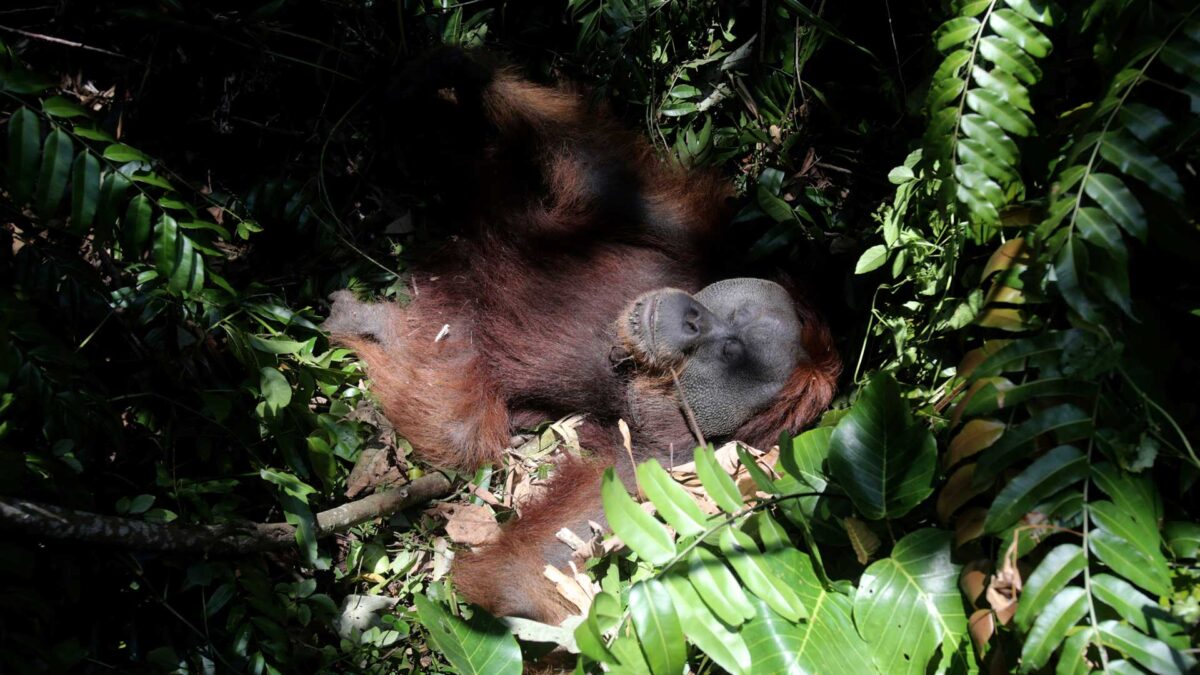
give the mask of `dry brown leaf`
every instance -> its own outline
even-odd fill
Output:
[[[955,549],[982,536],[988,509],[981,507],[972,507],[963,511],[955,521]]]
[[[972,481],[976,465],[970,464],[961,467],[953,473],[942,488],[938,496],[936,508],[939,518],[943,524],[948,523],[955,512],[971,499],[987,490],[988,486],[978,487],[974,486]]]
[[[980,283],[986,282],[991,275],[997,272],[1009,269],[1015,266],[1026,264],[1029,260],[1023,238],[1014,238],[1001,245],[990,257],[980,277]]]
[[[957,378],[968,378],[978,366],[991,356],[1010,343],[1012,341],[1005,339],[987,340],[978,348],[968,351],[958,365],[956,371]]]
[[[991,638],[995,633],[995,620],[990,609],[979,609],[972,613],[969,620],[969,629],[978,660],[982,659]]]
[[[960,432],[951,439],[943,464],[945,468],[951,467],[991,446],[1004,434],[1005,426],[1003,422],[992,419],[975,419],[967,423]]]
[[[445,537],[435,537],[433,544],[433,556],[432,567],[430,575],[431,581],[437,581],[444,577],[450,570],[454,557],[454,553]]]
[[[998,390],[997,398],[999,405],[1003,407],[1003,393],[1014,386],[1012,382],[1005,377],[996,377],[982,378],[972,383],[955,407],[951,419],[951,426],[957,426],[963,415],[970,400],[987,385],[991,385]]]
[[[1001,568],[997,571],[987,589],[986,597],[998,621],[1003,625],[1007,625],[1011,620],[1017,608],[1019,596],[1023,587],[1023,578],[1017,564],[1018,546],[1018,538],[1014,535],[1013,541],[1006,551]]]
[[[964,567],[959,580],[960,590],[971,603],[973,607],[977,607],[980,599],[985,592],[991,565],[990,561],[984,557],[969,562]]]
[[[447,536],[455,543],[475,546],[492,541],[499,535],[499,526],[490,507],[482,505],[462,503],[442,503],[427,511],[445,517],[447,521],[445,528]]]
[[[845,517],[842,522],[855,552],[858,563],[865,566],[869,562],[870,558],[879,548],[881,542],[877,535],[870,529],[864,521],[853,517]]]

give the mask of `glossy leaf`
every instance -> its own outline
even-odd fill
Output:
[[[104,176],[101,184],[98,207],[94,222],[94,231],[98,241],[107,242],[111,237],[112,229],[117,222],[121,212],[121,206],[124,202],[125,194],[131,184],[129,180],[119,173],[111,172]],[[121,235],[125,234],[122,228]]]
[[[664,580],[681,623],[682,629],[686,637],[718,665],[732,675],[750,674],[752,658],[742,632],[734,630],[717,618],[688,582],[678,575],[668,575]],[[754,607],[747,602],[751,618],[755,615]]]
[[[21,107],[11,115],[8,121],[8,181],[14,202],[18,205],[28,202],[32,197],[37,178],[41,153],[41,142],[40,121],[36,113],[25,107]]]
[[[986,59],[1026,84],[1031,85],[1037,83],[1042,77],[1042,72],[1031,56],[1024,51],[1014,42],[999,36],[988,36],[981,39],[979,45],[979,52]],[[990,23],[994,29],[996,25],[994,18]]]
[[[1050,435],[1059,443],[1067,443],[1084,438],[1092,431],[1091,416],[1078,407],[1070,404],[1063,404],[1038,412],[1025,422],[1009,429],[1001,439],[981,454],[975,478],[977,484],[986,484],[991,482],[1004,470],[1020,459],[1039,436]]]
[[[1143,632],[1156,635],[1185,629],[1173,616],[1154,601],[1125,580],[1109,574],[1099,574],[1091,576],[1091,588],[1096,599],[1114,609],[1123,619]]]
[[[630,592],[629,607],[630,615],[646,661],[654,675],[675,675],[682,672],[686,657],[686,648],[681,623],[673,607],[670,593],[662,582],[652,578],[636,583]]]
[[[1200,524],[1191,522],[1179,521],[1173,521],[1165,524],[1163,535],[1167,546],[1174,556],[1178,558],[1193,559],[1200,557]]]
[[[685,536],[698,534],[704,531],[706,517],[696,503],[656,460],[650,460],[639,465],[636,470],[638,482],[642,491],[655,506],[659,515],[679,533]]]
[[[868,248],[859,258],[856,264],[855,270],[855,274],[865,274],[878,268],[886,262],[887,258],[887,247],[881,244]]]
[[[697,474],[708,496],[723,510],[729,513],[738,512],[744,505],[741,494],[733,480],[720,466],[715,457],[715,453],[710,447],[697,447],[694,452],[694,460]]]
[[[1072,627],[1083,617],[1087,610],[1087,595],[1082,588],[1068,587],[1051,598],[1044,608],[1037,616],[1027,636],[1021,652],[1021,666],[1023,672],[1037,670],[1046,664],[1055,650],[1066,636],[1068,630]]]
[[[413,597],[419,619],[428,632],[430,643],[449,660],[457,673],[487,675],[520,675],[523,667],[520,649],[515,639],[504,626],[485,612],[477,610],[468,622],[450,614],[443,606],[418,592]]]
[[[675,556],[675,545],[666,529],[644,510],[631,498],[623,485],[611,468],[606,470],[602,480],[601,493],[605,514],[614,532],[637,554],[651,563],[660,565],[668,562]]]
[[[1183,197],[1183,188],[1175,171],[1134,138],[1121,134],[1110,134],[1105,137],[1100,149],[1101,156],[1118,167],[1124,173],[1140,180],[1153,189],[1173,200],[1180,201]]]
[[[204,274],[203,258],[195,248],[190,238],[180,230],[178,223],[170,215],[162,214],[155,228],[154,255],[156,267],[161,275],[168,279],[168,287],[173,293],[196,292],[203,286]]]
[[[830,440],[829,461],[831,473],[848,493],[856,508],[870,519],[895,518],[906,514],[932,492],[932,483],[936,460],[936,444],[927,426],[913,420],[907,404],[901,397],[896,381],[887,373],[876,373],[869,381],[848,414],[839,422]]]
[[[138,150],[127,145],[119,143],[115,143],[106,147],[103,152],[103,157],[109,160],[122,163],[133,161],[148,162],[149,158],[145,154]]]
[[[923,673],[941,645],[943,653],[952,653],[966,634],[967,622],[957,585],[958,567],[951,562],[950,533],[932,529],[922,529],[905,536],[895,545],[891,557],[873,563],[864,572],[854,600],[854,619],[860,635],[869,643],[872,658],[879,671],[889,673]]]
[[[73,144],[68,134],[59,128],[54,128],[46,138],[42,150],[42,159],[34,201],[38,213],[43,217],[49,217],[56,211],[64,196],[70,174],[72,160],[74,156]]]
[[[745,587],[764,601],[781,616],[790,621],[797,621],[807,616],[807,611],[803,603],[791,588],[785,584],[775,575],[755,542],[747,535],[729,526],[720,533],[720,548],[726,559],[735,570]]]
[[[994,11],[989,18],[989,25],[997,34],[1013,43],[1035,58],[1043,58],[1050,52],[1052,45],[1049,39],[1027,18],[1014,10],[1001,8]]]
[[[122,247],[124,256],[128,259],[139,258],[151,234],[152,208],[149,200],[144,194],[137,194],[129,203],[126,209],[124,221],[122,225]]]
[[[697,547],[689,554],[687,570],[688,580],[715,615],[728,625],[737,626],[754,616],[753,606],[735,577],[722,560],[703,547]]]
[[[941,25],[934,33],[934,39],[936,47],[939,51],[945,51],[961,44],[971,39],[979,32],[981,25],[977,19],[967,16],[961,16],[952,19]]]
[[[285,376],[277,368],[263,367],[260,371],[260,380],[259,389],[268,409],[273,413],[277,413],[291,402],[292,396],[292,388]]]
[[[55,95],[43,100],[41,109],[49,115],[60,118],[69,118],[83,116],[87,116],[87,112],[78,104],[62,96]]]
[[[1120,651],[1156,675],[1169,675],[1177,673],[1181,675],[1194,672],[1197,665],[1195,657],[1172,648],[1161,641],[1142,634],[1131,627],[1116,621],[1103,621],[1097,627],[1101,642]]]
[[[1127,233],[1144,242],[1147,236],[1147,224],[1146,217],[1141,205],[1119,177],[1111,174],[1095,173],[1089,175],[1084,184],[1085,193],[1093,199],[1103,208],[1105,213],[1121,226]]]
[[[1014,617],[1017,627],[1026,631],[1035,618],[1043,613],[1046,606],[1066,585],[1083,571],[1087,564],[1083,549],[1078,545],[1066,543],[1057,546],[1048,553],[1029,576],[1020,595],[1018,607]]]
[[[92,153],[83,150],[75,159],[71,180],[72,190],[72,207],[71,226],[74,231],[82,233],[90,227],[95,217],[100,200],[100,175],[101,171],[99,161]]]
[[[999,532],[1009,527],[1025,515],[1033,506],[1061,490],[1086,478],[1089,470],[1086,456],[1073,446],[1064,445],[1054,448],[1036,460],[1004,487],[992,502],[985,525],[985,531],[991,533]]]
[[[1047,25],[1054,25],[1053,16],[1051,10],[1051,4],[1045,0],[1004,0],[1005,4],[1012,8],[1026,18]]]
[[[997,93],[989,89],[977,88],[969,90],[966,96],[967,104],[973,111],[994,122],[1006,131],[1019,136],[1029,136],[1036,130],[1031,119],[1022,111],[1004,99]]]
[[[1089,533],[1089,548],[1096,557],[1115,572],[1130,581],[1156,595],[1167,595],[1170,591],[1169,571],[1164,562],[1159,562],[1150,554],[1140,549],[1133,543],[1120,536],[1102,528],[1096,528]]]

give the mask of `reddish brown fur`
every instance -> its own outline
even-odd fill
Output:
[[[620,418],[632,427],[635,460],[687,458],[694,443],[673,390],[663,379],[631,379],[609,359],[619,341],[616,324],[629,302],[646,291],[671,286],[693,293],[714,279],[709,276],[721,254],[729,188],[710,173],[690,172],[658,160],[646,143],[617,127],[605,114],[589,109],[577,93],[530,84],[506,70],[498,70],[478,95],[482,116],[497,136],[481,151],[474,213],[463,225],[463,235],[447,245],[444,255],[413,272],[413,300],[407,307],[387,306],[382,333],[367,337],[342,332],[334,338],[358,351],[369,367],[373,391],[390,420],[421,456],[442,467],[472,468],[497,461],[514,426],[582,411],[590,415],[579,430],[582,443],[595,457],[559,467],[546,494],[504,529],[497,543],[458,555],[454,577],[464,597],[495,612],[556,621],[570,611],[541,572],[547,561],[560,565],[571,552],[553,536],[564,526],[586,537],[588,520],[602,520],[598,475],[612,464],[629,484],[633,469],[616,428]],[[830,403],[839,366],[826,325],[803,304],[805,362],[793,373],[778,401],[742,426],[736,437],[754,445],[769,446],[781,431],[798,432]],[[537,178],[530,179],[527,162],[536,167]],[[435,342],[444,325],[449,335]]]

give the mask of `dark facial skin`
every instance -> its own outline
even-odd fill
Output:
[[[623,333],[636,361],[653,369],[665,370],[673,366],[678,373],[683,395],[692,410],[702,433],[707,437],[727,437],[756,412],[766,407],[782,388],[793,369],[805,357],[801,343],[802,326],[789,293],[780,285],[761,279],[739,278],[713,283],[692,296],[678,289],[661,289],[639,296],[626,314]]]

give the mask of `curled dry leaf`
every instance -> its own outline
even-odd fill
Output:
[[[1022,575],[1017,565],[1017,540],[1015,536],[1006,552],[1002,566],[993,577],[987,589],[986,596],[991,608],[1002,625],[1008,625],[1016,611],[1018,599],[1023,585]]]
[[[995,620],[990,609],[979,609],[971,614],[969,621],[969,630],[976,653],[977,659],[982,659],[986,651],[987,646],[991,638],[995,633]]]
[[[871,557],[878,549],[881,543],[878,537],[867,525],[864,521],[853,517],[843,518],[843,524],[856,554],[859,564],[866,566]]]
[[[454,553],[445,537],[436,537],[433,543],[433,561],[431,573],[431,581],[437,581],[443,578],[450,570],[454,557]]]
[[[1003,435],[1005,428],[1004,423],[998,420],[990,419],[975,419],[967,423],[951,440],[942,466],[949,468],[991,446]]]
[[[477,546],[493,540],[499,535],[499,526],[490,507],[465,503],[441,503],[426,512],[443,516],[447,521],[445,528],[447,536],[455,543]]]
[[[985,557],[968,562],[964,567],[959,580],[960,590],[971,603],[973,607],[978,607],[986,588],[991,564]]]

